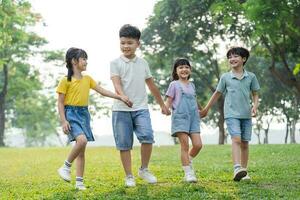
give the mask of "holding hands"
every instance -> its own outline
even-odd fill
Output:
[[[161,113],[167,115],[167,116],[171,114],[170,110],[168,109],[166,105],[162,105],[164,106],[161,106]]]
[[[123,95],[119,95],[121,101],[123,101],[127,106],[131,108],[133,104],[129,99],[127,96]]]

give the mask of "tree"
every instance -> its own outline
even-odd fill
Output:
[[[218,56],[219,40],[224,39],[225,27],[220,22],[219,18],[212,13],[210,9],[214,1],[213,0],[197,1],[199,0],[187,1],[183,0],[179,1],[166,1],[159,1],[155,6],[153,15],[149,18],[147,28],[143,31],[142,40],[143,42],[142,49],[151,65],[155,69],[154,74],[159,85],[165,90],[170,81],[171,68],[172,64],[177,57],[188,57],[192,62],[192,66],[193,80],[197,88],[196,92],[202,103],[207,101],[211,94],[215,91],[216,85],[220,78],[221,73],[226,70],[225,67],[220,65]],[[224,144],[225,136],[223,106],[225,100],[221,97],[217,103],[216,108],[218,112],[211,115],[215,120],[219,128],[219,144]]]
[[[300,51],[300,0],[294,0],[273,1],[255,0],[248,0],[241,3],[233,0],[227,1],[216,1],[216,5],[218,5],[220,13],[226,13],[224,18],[224,23],[234,35],[249,44],[256,45],[262,45],[268,52],[267,58],[271,60],[270,64],[268,68],[274,77],[275,77],[282,83],[288,87],[293,88],[295,95],[299,97],[300,95],[300,74],[296,73],[298,68],[296,64],[299,63]],[[249,22],[248,31],[249,34],[244,34],[243,28],[245,22]],[[237,21],[237,23],[230,23],[236,19],[237,14],[241,16]],[[292,72],[294,68],[295,73]]]
[[[46,40],[34,33],[29,31],[29,27],[34,26],[41,18],[40,14],[32,13],[30,3],[24,0],[13,1],[7,0],[2,0],[0,6],[0,69],[2,72],[0,78],[0,146],[4,146],[4,132],[6,126],[11,125],[24,129],[27,136],[37,136],[42,138],[37,141],[43,141],[44,137],[42,135],[54,130],[56,125],[51,116],[53,100],[42,93],[41,94],[42,83],[39,79],[39,74],[37,69],[27,63],[29,57],[41,53],[38,49],[46,43]]]

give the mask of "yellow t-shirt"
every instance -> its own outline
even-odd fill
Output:
[[[65,94],[64,105],[81,106],[87,106],[88,104],[89,96],[89,92],[90,88],[94,89],[95,88],[97,84],[90,76],[86,75],[85,75],[80,79],[76,79],[72,77],[72,79],[69,83],[67,80],[67,77],[65,77],[60,81],[56,90],[57,93],[60,93]]]

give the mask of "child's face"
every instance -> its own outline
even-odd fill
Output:
[[[87,59],[85,58],[80,57],[76,63],[75,61],[75,67],[80,71],[85,71],[87,66]]]
[[[177,76],[178,74],[179,79],[184,80],[188,80],[189,77],[191,73],[191,67],[187,65],[181,65],[177,66],[176,70]]]
[[[120,40],[120,47],[121,51],[125,57],[126,57],[130,59],[135,57],[135,53],[137,48],[138,48],[140,44],[138,40],[133,38],[123,37],[121,37]]]
[[[229,63],[232,68],[242,67],[245,60],[245,58],[243,58],[239,55],[235,54],[231,54],[230,56],[229,54],[228,61]]]

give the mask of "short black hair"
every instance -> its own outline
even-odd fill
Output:
[[[123,25],[119,31],[119,36],[120,38],[123,37],[131,38],[139,40],[141,36],[141,34],[140,30],[136,27],[129,24],[124,24],[126,25]]]
[[[243,63],[243,65],[245,65],[250,55],[249,51],[245,48],[241,47],[233,47],[229,49],[226,55],[227,56],[227,60],[228,59],[230,55],[238,55],[242,57],[242,58],[246,58],[246,59]]]

